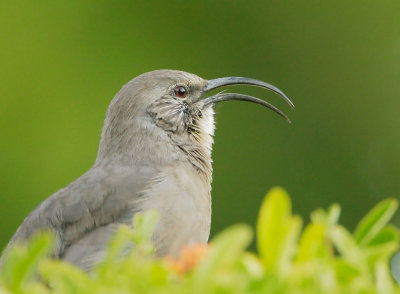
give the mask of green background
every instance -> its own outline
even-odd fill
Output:
[[[277,95],[251,87],[234,87],[235,91],[259,96],[275,104],[292,118],[291,126],[273,113],[253,104],[234,102],[219,104],[216,108],[217,125],[213,155],[214,163],[212,233],[236,222],[255,223],[260,203],[267,190],[276,185],[286,187],[293,199],[293,210],[306,217],[316,207],[327,207],[330,203],[339,202],[343,207],[342,221],[351,228],[366,211],[382,198],[400,196],[400,1],[132,1],[0,1],[0,247],[4,246],[25,216],[45,198],[84,173],[94,162],[105,112],[110,101],[123,84],[140,73],[162,68],[179,69],[195,73],[206,79],[228,76],[245,76],[264,80],[277,86],[289,95],[296,104],[296,111],[291,110]]]

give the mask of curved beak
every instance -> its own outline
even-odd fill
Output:
[[[249,78],[241,77],[223,77],[225,78],[220,78],[209,80],[207,86],[203,91],[207,92],[220,87],[231,85],[236,85],[241,84],[258,86],[272,91],[279,95],[294,109],[294,104],[281,90],[274,86],[265,82]],[[290,123],[290,119],[281,111],[277,108],[271,104],[265,101],[258,98],[252,96],[234,93],[221,93],[208,97],[202,100],[203,108],[210,105],[215,104],[219,102],[233,100],[237,100],[250,102],[262,105],[272,110],[284,118]]]

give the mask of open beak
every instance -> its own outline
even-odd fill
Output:
[[[236,85],[241,84],[252,85],[264,88],[272,91],[276,93],[282,97],[293,109],[294,107],[293,102],[280,90],[274,86],[265,82],[249,78],[241,77],[223,77],[225,78],[220,78],[209,80],[204,92],[207,92],[220,87],[231,85]],[[256,97],[251,96],[242,94],[234,93],[221,93],[208,97],[202,100],[203,108],[210,105],[215,104],[219,102],[233,100],[237,100],[251,102],[259,104],[268,108],[272,110],[284,118],[290,123],[290,119],[281,111],[277,108],[271,104],[267,102]]]

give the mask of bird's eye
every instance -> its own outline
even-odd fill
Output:
[[[176,86],[174,89],[174,93],[176,96],[176,97],[180,98],[184,98],[186,97],[188,92],[186,88],[183,86]]]

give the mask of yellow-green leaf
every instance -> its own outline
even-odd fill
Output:
[[[371,240],[377,235],[388,222],[391,218],[397,209],[398,205],[398,201],[394,198],[390,198],[382,201],[375,206],[359,223],[355,230],[354,235],[357,243],[363,246],[368,245]]]
[[[284,253],[293,251],[288,248],[292,247],[288,244],[295,241],[301,226],[301,219],[297,217],[293,218],[291,214],[291,201],[286,191],[281,188],[273,188],[267,195],[262,204],[259,215],[257,225],[257,245],[265,267],[267,271],[279,269],[282,264],[282,258]]]

